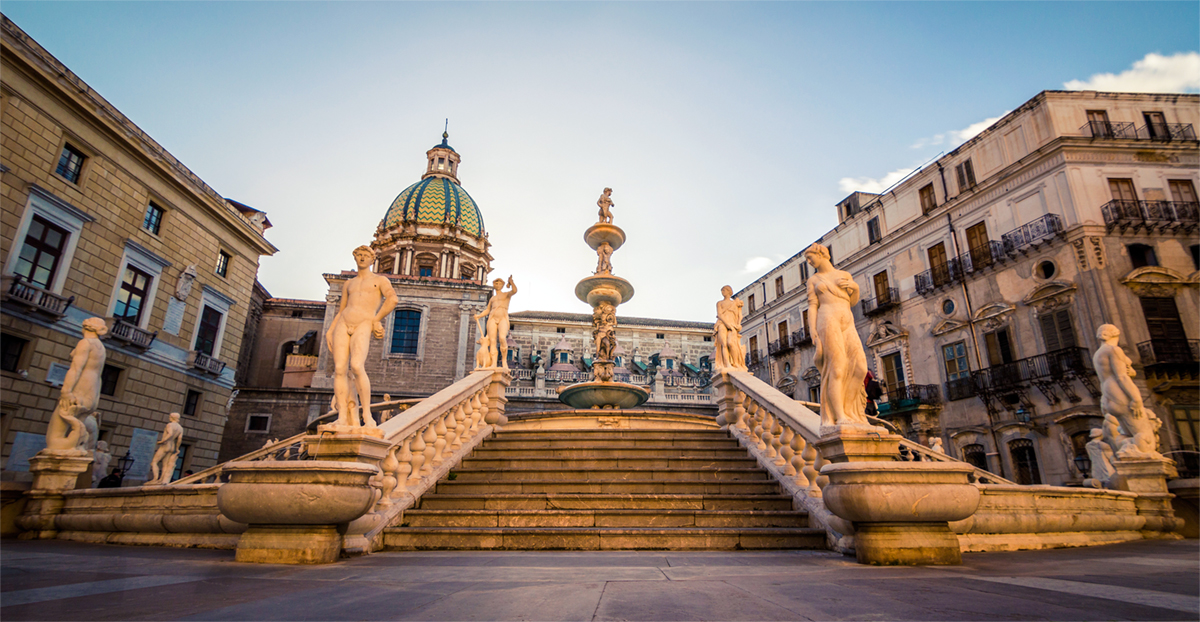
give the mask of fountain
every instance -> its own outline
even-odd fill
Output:
[[[613,352],[616,347],[616,307],[632,298],[635,289],[628,281],[612,274],[611,255],[624,244],[626,237],[624,231],[612,223],[610,188],[606,188],[597,203],[600,208],[598,222],[587,229],[584,235],[585,242],[598,254],[597,268],[594,274],[579,281],[575,289],[576,297],[593,307],[593,335],[595,350],[592,381],[574,384],[561,389],[559,400],[575,409],[623,409],[634,408],[646,402],[650,394],[639,386],[613,381],[614,368]]]

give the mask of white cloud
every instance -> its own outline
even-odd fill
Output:
[[[745,273],[762,273],[776,265],[776,261],[767,257],[758,256],[750,258],[746,261],[745,267],[743,271]]]
[[[999,120],[1010,111],[1006,111],[1002,114],[972,124],[963,129],[951,131],[920,139],[913,144],[910,148],[919,149],[928,146],[937,146],[945,144],[950,147],[956,147],[973,138]]]
[[[1063,84],[1066,90],[1089,90],[1123,92],[1164,93],[1200,91],[1200,53],[1194,51],[1177,53],[1170,56],[1153,53],[1147,54],[1144,58],[1133,63],[1132,67],[1118,74],[1108,73],[1098,73],[1085,80],[1072,80]]]
[[[841,191],[847,193],[858,191],[872,193],[880,193],[913,171],[910,169],[897,169],[878,179],[864,177],[852,178],[848,177],[840,179],[838,183]]]

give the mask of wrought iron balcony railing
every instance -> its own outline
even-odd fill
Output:
[[[861,308],[864,315],[868,317],[882,313],[899,306],[900,300],[898,288],[888,288],[881,291],[876,298],[861,301]]]
[[[1085,136],[1096,138],[1110,138],[1137,139],[1137,132],[1133,123],[1100,121],[1089,121],[1080,128],[1080,132]]]
[[[954,401],[974,397],[976,392],[973,380],[969,375],[961,378],[950,380],[946,383],[946,393],[948,401]]]
[[[141,349],[149,349],[157,336],[157,331],[153,332],[144,330],[131,323],[121,319],[114,319],[113,325],[109,332],[112,339],[116,340]]]
[[[193,367],[207,373],[219,376],[225,369],[226,363],[200,351],[193,351]]]
[[[762,368],[765,361],[765,358],[761,356],[758,352],[748,352],[745,356],[745,362],[749,371],[753,372]]]
[[[1172,339],[1159,339],[1138,343],[1137,348],[1142,364],[1146,366],[1166,364],[1194,364],[1200,361],[1200,340]]]
[[[1080,128],[1080,133],[1085,136],[1095,138],[1168,141],[1181,140],[1196,140],[1197,136],[1192,125],[1184,123],[1151,123],[1139,128],[1132,123],[1124,122],[1089,121]]]
[[[768,345],[768,354],[771,356],[779,356],[785,354],[793,349],[795,345],[792,341],[789,335],[785,335],[778,340],[769,342]]]
[[[1058,350],[1008,363],[992,366],[983,370],[972,372],[972,380],[977,392],[1002,392],[1018,388],[1043,379],[1057,379],[1069,372],[1081,374],[1090,372],[1090,354],[1086,348],[1078,347]]]
[[[6,285],[3,291],[5,301],[26,307],[56,320],[63,317],[74,300],[74,296],[67,297],[59,295],[30,283],[21,275],[15,275],[11,277],[5,277]]]
[[[812,344],[812,340],[807,330],[802,328],[795,331],[791,334],[791,341],[794,347],[800,347]]]
[[[1005,262],[1009,258],[1002,243],[990,240],[973,248],[968,252],[949,260],[944,264],[936,265],[931,269],[916,275],[915,282],[918,294],[925,295],[952,283],[958,282],[981,272],[994,265]]]
[[[1130,228],[1136,229],[1143,228],[1155,230],[1179,228],[1189,230],[1195,229],[1200,223],[1200,203],[1192,202],[1125,200],[1113,200],[1100,207],[1109,232],[1115,229],[1124,230]]]
[[[898,387],[888,389],[885,395],[886,400],[878,406],[878,410],[881,415],[894,414],[911,410],[923,405],[938,405],[942,403],[939,385],[902,385]]]
[[[1006,252],[1010,254],[1018,252],[1025,252],[1028,247],[1035,248],[1044,242],[1064,235],[1064,228],[1061,218],[1056,214],[1048,213],[1030,222],[1007,233],[1002,236],[1002,243]]]

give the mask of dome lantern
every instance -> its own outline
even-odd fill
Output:
[[[436,145],[427,152],[428,163],[427,170],[421,179],[427,179],[433,177],[445,178],[457,184],[459,183],[457,176],[457,167],[461,160],[461,156],[448,144],[448,132],[444,131],[441,144]]]

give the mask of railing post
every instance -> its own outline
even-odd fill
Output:
[[[486,392],[487,402],[487,412],[484,420],[488,425],[499,426],[508,422],[505,412],[505,406],[508,400],[505,396],[505,390],[511,382],[511,375],[508,370],[501,368],[496,368],[491,371],[492,375]]]

